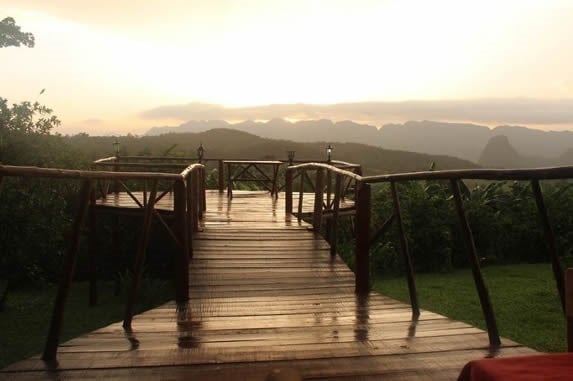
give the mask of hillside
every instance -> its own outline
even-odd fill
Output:
[[[273,119],[267,122],[245,121],[234,125],[222,120],[190,121],[176,127],[156,127],[149,130],[147,135],[158,135],[175,132],[202,132],[214,128],[229,128],[250,133],[262,137],[274,139],[284,139],[301,142],[312,142],[329,141],[335,143],[345,142],[366,144],[389,149],[424,153],[434,155],[444,155],[457,157],[475,162],[482,156],[482,152],[492,137],[504,135],[515,150],[522,158],[534,157],[540,160],[518,162],[519,166],[526,166],[532,163],[550,163],[554,165],[568,164],[572,161],[562,161],[568,156],[567,151],[573,148],[573,131],[544,131],[518,126],[499,126],[492,129],[486,126],[466,123],[451,123],[431,121],[409,121],[402,124],[387,124],[378,129],[374,126],[356,123],[349,121],[334,122],[326,119],[301,121],[293,123],[280,119]],[[498,167],[505,166],[505,163],[491,163]]]
[[[228,129],[213,129],[208,131],[196,133],[170,133],[157,136],[125,136],[119,138],[122,155],[163,155],[172,147],[169,155],[194,156],[197,148],[201,142],[206,150],[205,158],[275,159],[287,160],[287,151],[292,150],[296,151],[296,160],[326,160],[325,149],[329,142],[302,143],[285,140],[278,140],[263,138],[244,132]],[[424,170],[428,168],[432,162],[436,162],[438,169],[466,168],[476,168],[476,164],[469,161],[443,155],[431,155],[394,150],[388,150],[357,143],[335,143],[333,158],[362,164],[367,174]],[[113,137],[90,137],[86,135],[69,136],[69,143],[92,158],[108,156],[112,153]]]
[[[517,152],[513,146],[509,141],[508,137],[504,135],[496,135],[489,140],[482,153],[478,162],[482,167],[497,168],[543,167],[547,166],[560,165],[560,162],[566,162],[567,155],[565,153],[562,158],[555,160],[540,157],[528,156],[523,155]]]

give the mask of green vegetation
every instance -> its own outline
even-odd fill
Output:
[[[465,207],[474,236],[477,251],[483,265],[518,263],[541,263],[549,261],[541,225],[530,185],[526,182],[480,182],[471,186],[463,185],[462,189]],[[427,181],[400,183],[398,187],[405,229],[416,272],[447,272],[468,266],[467,257],[448,182]],[[556,237],[558,253],[564,264],[573,264],[573,236],[569,228],[573,220],[573,187],[568,182],[544,182],[543,187],[544,197]],[[372,264],[374,274],[400,274],[404,269],[396,226],[394,224],[388,233],[372,245]],[[373,189],[373,232],[394,212],[389,186],[379,185]],[[352,258],[352,235],[348,233],[340,235],[342,254],[351,264]]]
[[[45,283],[44,287],[12,290],[8,295],[4,309],[0,314],[0,344],[0,369],[14,362],[42,352],[51,317],[56,289],[56,285]],[[124,296],[129,285],[122,284],[122,295],[114,296],[114,285],[110,282],[103,282],[99,285],[100,301],[96,307],[88,307],[88,286],[86,282],[73,283],[66,308],[61,343],[79,335],[121,320],[125,309],[125,303]],[[174,292],[169,283],[150,279],[144,279],[136,308],[139,313],[173,299]]]
[[[516,265],[483,267],[483,273],[490,292],[499,330],[501,335],[541,351],[558,352],[566,351],[566,339],[565,322],[558,298],[551,270],[549,264],[537,264],[535,265]],[[445,274],[420,274],[416,276],[420,305],[424,309],[444,315],[456,320],[460,320],[485,329],[485,324],[470,269],[464,269]],[[374,282],[374,289],[399,300],[409,302],[406,279],[401,277],[379,278]]]

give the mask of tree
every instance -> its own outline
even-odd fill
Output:
[[[9,47],[11,46],[18,47],[22,45],[32,48],[34,47],[35,41],[33,34],[31,33],[22,32],[20,26],[16,25],[15,20],[11,17],[7,17],[0,21],[0,48]]]
[[[27,101],[18,104],[14,104],[10,107],[7,99],[0,97],[0,163],[10,157],[8,153],[14,144],[14,138],[21,138],[22,135],[49,135],[51,130],[60,124],[59,119],[53,115],[51,109],[36,102],[32,103]],[[0,47],[17,46],[24,45],[30,47],[34,47],[34,36],[30,33],[21,32],[20,28],[10,16],[0,21]],[[44,93],[45,89],[41,90],[40,95]],[[17,152],[17,149],[12,150]]]
[[[32,103],[27,101],[22,102],[19,104],[14,104],[9,108],[7,99],[0,97],[0,133],[4,133],[17,132],[29,134],[49,134],[52,129],[60,124],[59,119],[53,115],[51,109],[36,102]]]

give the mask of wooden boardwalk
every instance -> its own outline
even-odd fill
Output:
[[[194,256],[190,265],[190,299],[187,306],[178,310],[172,302],[136,316],[133,321],[133,332],[127,335],[119,322],[63,343],[59,349],[57,367],[49,367],[36,356],[10,366],[0,372],[0,379],[23,379],[46,380],[62,379],[215,380],[264,380],[273,369],[294,369],[306,379],[361,380],[454,380],[466,361],[492,355],[532,354],[533,350],[503,338],[503,347],[494,353],[488,349],[488,337],[484,331],[424,310],[417,322],[411,321],[410,306],[373,292],[361,298],[354,294],[354,275],[339,257],[330,258],[328,243],[292,216],[285,215],[283,197],[274,202],[268,195],[236,192],[230,203],[224,195],[208,191],[206,212],[202,232],[198,233],[194,242]]]

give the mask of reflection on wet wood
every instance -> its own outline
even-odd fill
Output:
[[[70,340],[58,348],[58,367],[51,369],[36,356],[12,365],[2,371],[0,379],[123,379],[264,380],[273,369],[293,369],[305,379],[368,380],[453,380],[467,361],[481,357],[530,354],[534,351],[504,338],[500,349],[489,350],[487,333],[465,323],[453,321],[435,313],[422,310],[418,320],[413,322],[410,306],[374,292],[358,296],[354,292],[354,275],[339,257],[330,255],[330,247],[309,225],[285,214],[284,196],[274,201],[268,194],[236,192],[232,201],[216,191],[208,193],[206,211],[201,230],[194,235],[193,257],[189,269],[189,302],[178,307],[174,301],[133,317],[131,332],[126,333],[119,322]],[[306,197],[309,201],[308,208],[312,210],[312,197]],[[171,199],[167,196],[158,203]]]

